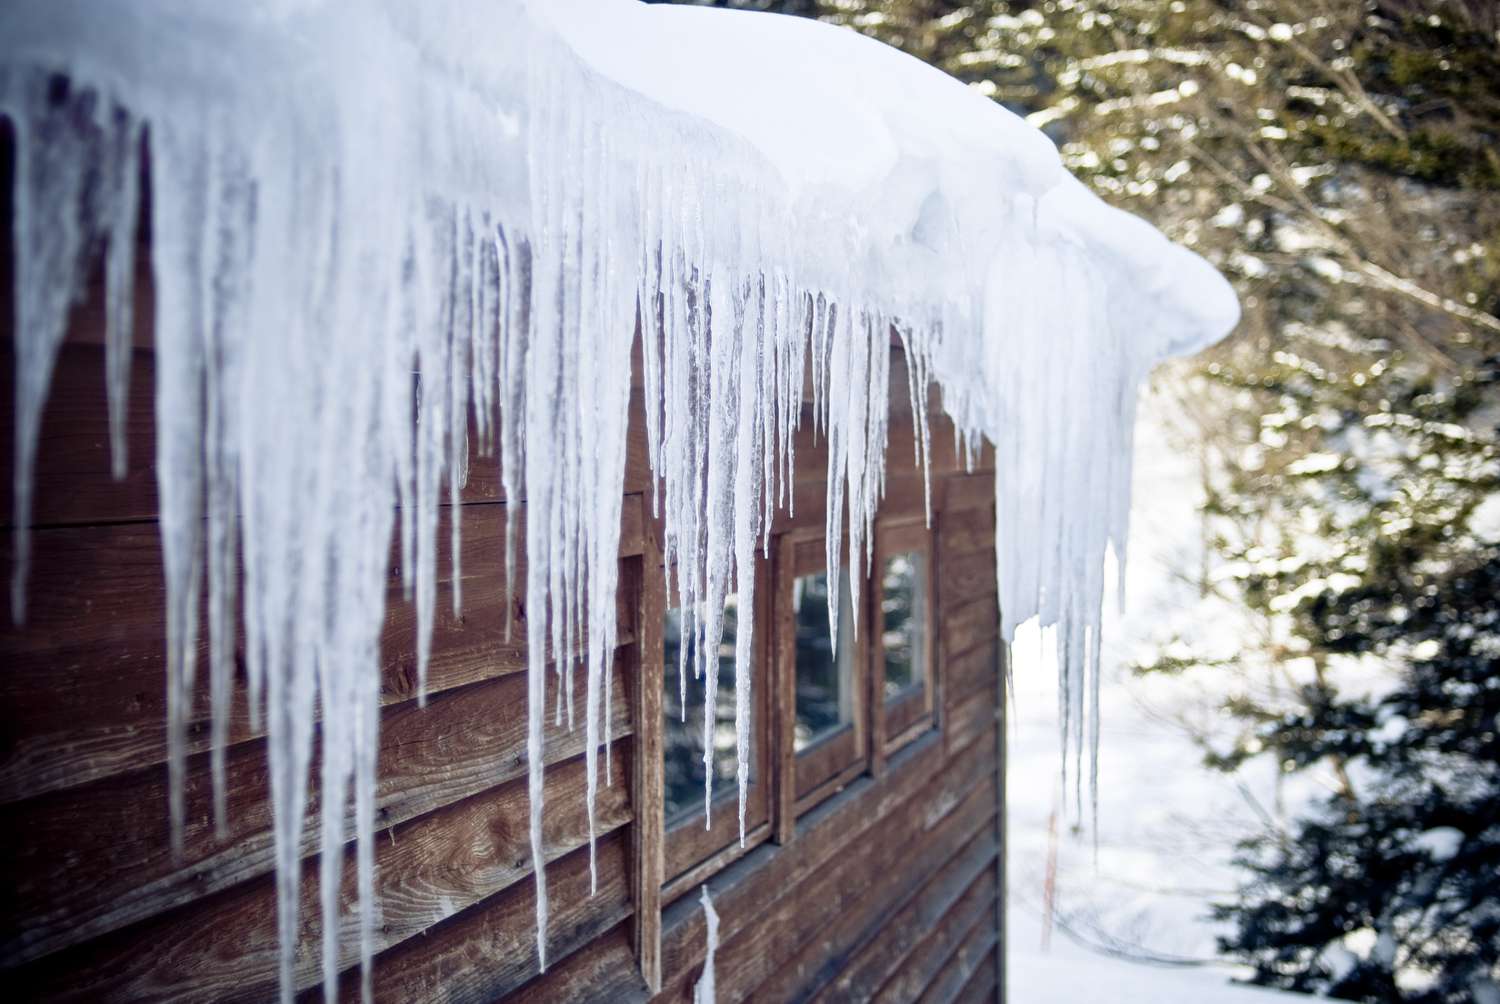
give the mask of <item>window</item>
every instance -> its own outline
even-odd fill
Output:
[[[698,677],[707,667],[699,664],[695,631],[684,640],[684,630],[691,630],[680,607],[668,610],[663,628],[664,652],[663,695],[664,729],[664,812],[668,829],[688,816],[703,813],[705,784],[704,725],[706,680]],[[724,801],[726,794],[737,800],[737,763],[734,715],[735,699],[735,649],[737,634],[737,597],[730,596],[726,603],[722,638],[717,652],[718,686],[713,737],[714,805]]]
[[[783,740],[780,839],[788,839],[791,821],[797,814],[835,792],[864,771],[866,762],[867,652],[861,637],[869,628],[855,622],[847,564],[839,576],[837,646],[830,637],[829,591],[824,540],[819,531],[789,532],[779,546],[776,590],[778,681],[784,693],[779,702]]]
[[[846,570],[840,577],[837,645],[833,646],[830,631],[829,589],[828,577],[826,571],[794,579],[792,603],[796,625],[795,644],[795,716],[794,749],[798,753],[853,723],[855,689],[853,619],[850,584]]]
[[[685,610],[655,606],[661,632],[662,900],[670,903],[769,837],[774,826],[777,841],[793,840],[796,819],[865,773],[882,773],[886,755],[935,725],[933,548],[931,531],[909,520],[876,528],[873,565],[861,585],[858,611],[847,560],[837,575],[837,643],[830,637],[828,557],[821,527],[796,528],[778,536],[773,560],[762,560],[751,665],[753,698],[745,847],[740,847],[734,702],[736,650],[752,612],[741,608],[736,594],[726,600],[722,636],[716,651],[718,685],[708,763],[704,760],[705,654],[698,651],[694,620]],[[715,783],[708,827],[704,826],[704,782],[709,770]]]
[[[880,672],[881,703],[877,711],[875,731],[885,752],[902,744],[933,724],[934,697],[933,644],[931,625],[935,623],[933,591],[931,587],[931,532],[921,524],[909,524],[877,529],[877,575],[874,603],[879,618],[876,665]]]
[[[663,619],[662,711],[663,731],[664,902],[672,900],[764,838],[768,828],[768,801],[764,784],[766,744],[763,739],[766,681],[761,658],[751,657],[752,697],[750,736],[750,780],[746,804],[746,849],[739,846],[738,790],[735,721],[735,669],[740,611],[736,595],[726,598],[721,640],[717,650],[718,684],[712,740],[713,799],[705,828],[705,792],[704,733],[706,677],[707,664],[699,659],[693,621],[679,607],[667,610]]]
[[[926,557],[921,552],[909,551],[885,558],[881,571],[881,635],[884,669],[884,698],[888,701],[897,699],[915,687],[922,686],[925,636]]]

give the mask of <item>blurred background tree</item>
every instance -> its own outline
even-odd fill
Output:
[[[1264,808],[1264,830],[1240,844],[1243,889],[1215,909],[1228,928],[1220,949],[1252,966],[1255,982],[1360,1001],[1500,1002],[1500,422],[1500,3],[1489,0],[1051,0],[1030,3],[848,0],[781,3],[724,3],[818,14],[924,58],[1024,116],[1057,140],[1065,164],[1111,203],[1141,215],[1215,263],[1236,284],[1246,316],[1231,340],[1157,381],[1190,419],[1184,438],[1203,457],[1205,552],[1199,588],[1243,611],[1248,629],[1231,638],[1185,637],[1137,669],[1144,674],[1216,674],[1232,681],[1211,730],[1198,731],[1209,764],[1228,773],[1267,760],[1287,775],[1318,780],[1324,793],[1290,813]]]

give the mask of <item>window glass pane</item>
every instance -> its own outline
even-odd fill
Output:
[[[853,721],[854,682],[853,677],[853,617],[847,571],[840,573],[839,633],[836,656],[830,640],[828,610],[828,581],[826,573],[800,577],[794,581],[793,600],[796,621],[795,652],[796,679],[794,748],[799,751],[826,735]]]
[[[907,552],[886,558],[883,569],[882,637],[884,653],[884,695],[889,699],[912,687],[925,683],[923,670],[924,638],[926,610],[926,559],[922,552]]]
[[[673,823],[702,812],[705,776],[703,723],[705,680],[693,678],[697,643],[690,637],[684,638],[686,619],[680,607],[668,610],[664,624],[664,804],[666,821]],[[737,599],[733,594],[726,599],[722,640],[718,652],[719,667],[716,725],[713,736],[714,801],[737,794],[737,764],[734,715],[734,671],[737,630]],[[686,718],[684,722],[679,675],[684,644],[687,648]]]

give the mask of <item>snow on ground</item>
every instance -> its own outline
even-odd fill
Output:
[[[1229,983],[1229,974],[1223,969],[1186,969],[1144,965],[1105,956],[1071,945],[1066,938],[1053,938],[1050,952],[1042,953],[1034,948],[1040,927],[1031,916],[1018,917],[1013,909],[1007,970],[1007,1000],[1015,1004],[1163,1004],[1174,1001],[1186,1004],[1287,1004],[1306,997]]]
[[[1216,927],[1208,918],[1209,904],[1232,893],[1236,878],[1228,863],[1234,841],[1256,830],[1254,811],[1235,783],[1243,780],[1265,806],[1275,802],[1268,771],[1233,779],[1202,767],[1201,754],[1171,717],[1203,707],[1198,682],[1132,679],[1127,665],[1174,635],[1197,636],[1207,629],[1233,639],[1233,611],[1209,608],[1179,573],[1197,568],[1202,552],[1196,506],[1201,495],[1196,459],[1176,436],[1173,405],[1158,393],[1143,397],[1137,441],[1126,614],[1106,624],[1096,862],[1086,775],[1081,815],[1070,789],[1064,801],[1059,774],[1055,666],[1035,630],[1022,633],[1014,648],[1016,700],[1008,735],[1008,968],[1011,999],[1019,1004],[1093,1000],[1251,1003],[1267,995],[1229,984],[1234,968],[1213,960]],[[1042,949],[1045,880],[1053,812],[1056,816],[1056,919],[1048,952]],[[1197,969],[1167,968],[1107,957],[1099,947],[1163,961],[1206,963]]]

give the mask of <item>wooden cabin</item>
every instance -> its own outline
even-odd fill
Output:
[[[415,619],[393,558],[384,638],[377,804],[375,999],[382,1001],[689,1001],[704,964],[707,932],[698,889],[706,883],[721,919],[715,965],[718,1000],[982,1001],[1003,995],[1003,698],[994,550],[994,472],[989,450],[967,471],[934,394],[930,526],[900,348],[892,359],[889,473],[875,538],[875,567],[837,657],[829,652],[823,562],[827,458],[806,417],[796,447],[795,515],[778,514],[751,616],[755,619],[753,767],[744,847],[738,843],[733,772],[720,779],[711,827],[703,826],[700,702],[679,722],[676,615],[669,609],[642,426],[639,364],[623,505],[609,785],[599,787],[598,891],[590,895],[583,730],[547,725],[545,841],[551,909],[548,970],[538,973],[527,815],[525,604],[504,587],[506,506],[495,459],[474,456],[463,498],[463,616],[450,614],[448,554],[441,555],[428,706],[416,702]],[[195,708],[187,770],[185,851],[175,859],[168,844],[164,592],[157,523],[148,235],[142,232],[137,279],[137,338],[128,404],[129,474],[112,479],[104,383],[102,277],[89,288],[61,353],[41,428],[27,622],[0,632],[0,889],[4,889],[0,962],[12,1000],[270,1000],[277,994],[276,895],[264,736],[249,722],[240,678],[227,760],[228,832],[214,833],[206,681]],[[0,564],[13,565],[10,480],[14,445],[13,265],[7,240],[0,275],[0,378],[5,388]],[[303,999],[321,994],[315,802],[304,831],[301,936],[294,979]],[[351,922],[342,957],[348,995],[358,999],[358,959]],[[5,141],[0,209],[10,233],[13,147]],[[343,898],[354,899],[353,845],[349,847]]]

